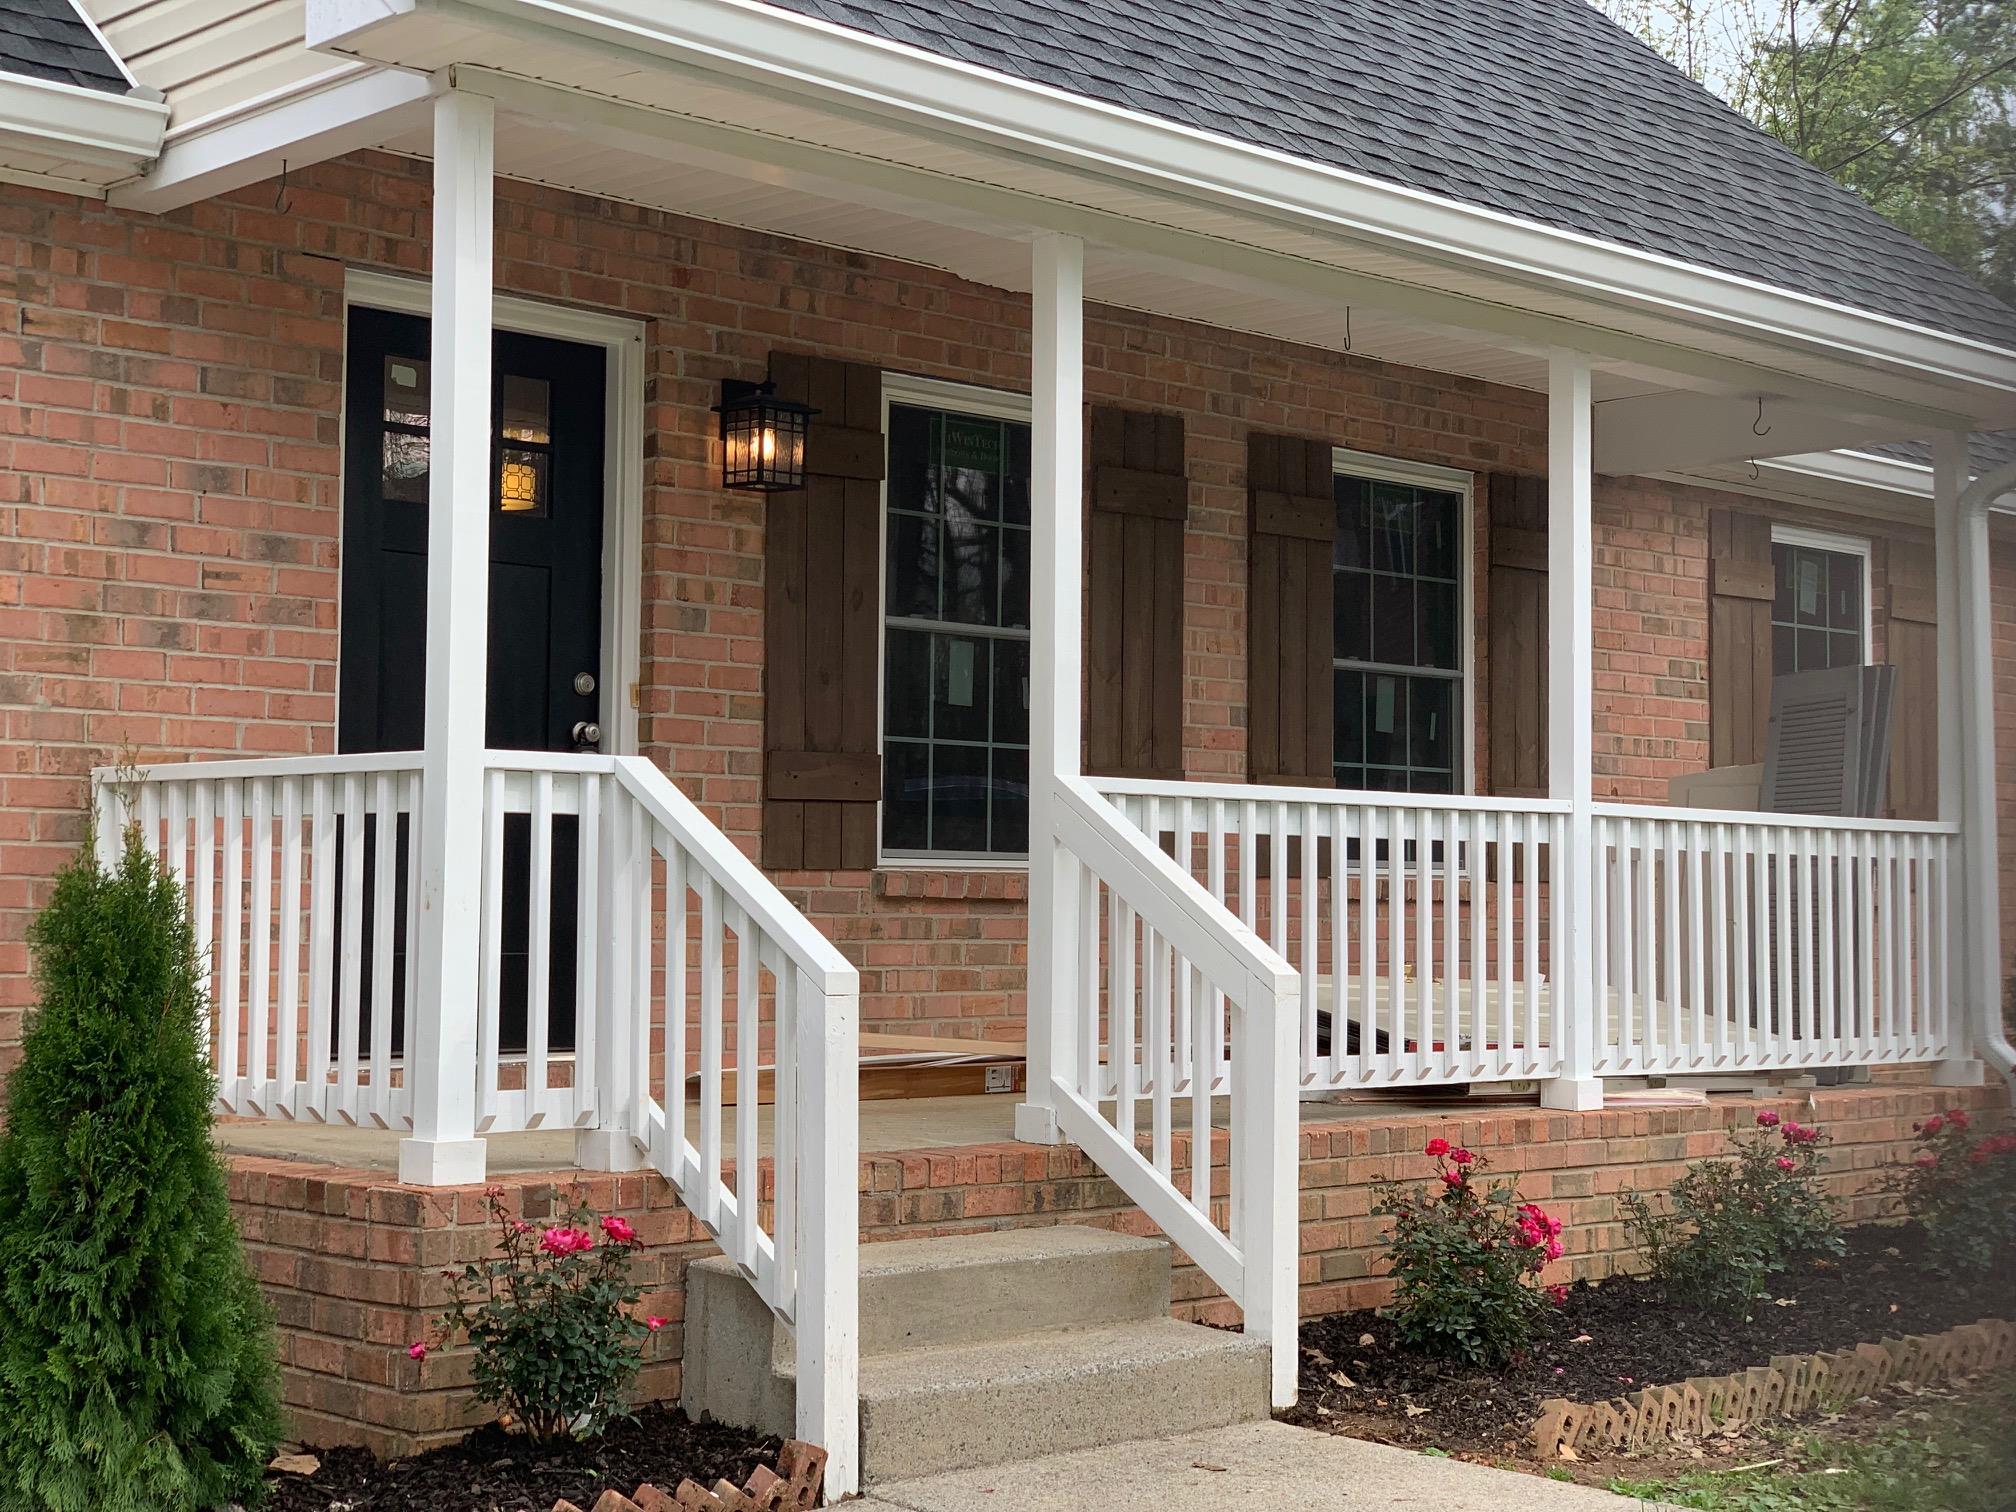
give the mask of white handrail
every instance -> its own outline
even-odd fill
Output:
[[[1397,792],[1215,781],[1099,777],[1089,779],[1096,791],[1111,797],[1126,796],[1203,799],[1295,805],[1375,804],[1382,807],[1443,810],[1454,809],[1484,813],[1567,813],[1571,805],[1564,799],[1498,797],[1466,794],[1414,794]]]
[[[1596,818],[1639,819],[1724,825],[1742,824],[1757,827],[1843,831],[1900,835],[1958,835],[1961,826],[1953,822],[1782,813],[1763,811],[1671,807],[1663,805],[1597,802],[1591,811]]]
[[[1076,961],[1076,1000],[1061,1004],[1051,1087],[1060,1126],[1242,1308],[1245,1329],[1269,1345],[1271,1399],[1281,1407],[1294,1401],[1298,1355],[1298,1121],[1294,1088],[1296,974],[1284,960],[1079,778],[1055,778],[1052,842],[1076,862],[1076,887],[1057,899],[1053,928],[1060,950]],[[1216,1223],[1211,1183],[1213,1082],[1230,1054],[1231,1123],[1229,1232]],[[1191,1149],[1188,1193],[1175,1180],[1172,1151],[1179,1093],[1187,1093]],[[1150,1124],[1145,1155],[1135,1140],[1135,1107],[1146,1102]],[[1106,907],[1105,969],[1100,969],[1101,894]]]
[[[822,992],[858,991],[858,970],[789,900],[779,888],[655,766],[641,758],[615,758],[615,771],[623,788],[718,880],[736,904],[764,929],[800,969],[808,973]]]

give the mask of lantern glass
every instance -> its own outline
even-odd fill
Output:
[[[773,386],[729,383],[724,385],[722,403],[715,408],[720,415],[723,462],[722,487],[729,489],[775,491],[804,487],[806,441],[809,417],[816,412],[807,406],[775,397]]]

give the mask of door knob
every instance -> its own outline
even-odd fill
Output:
[[[571,736],[577,750],[586,750],[598,748],[602,735],[599,723],[583,720],[575,723],[572,728]]]

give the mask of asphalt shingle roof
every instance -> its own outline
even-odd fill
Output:
[[[0,73],[8,73],[122,94],[129,89],[128,83],[115,62],[69,0],[0,0]]]
[[[781,8],[1251,144],[1925,326],[2016,349],[2016,313],[1580,0],[768,0]]]
[[[2016,430],[1974,433],[1970,438],[1970,462],[1973,472],[1979,476],[2016,459]],[[1933,465],[1932,445],[1924,442],[1908,441],[1861,445],[1851,449],[1873,455],[1924,466]]]

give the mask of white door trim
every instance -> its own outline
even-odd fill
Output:
[[[641,631],[645,325],[639,320],[499,294],[494,301],[493,322],[496,328],[601,347],[606,352],[606,373],[601,687],[605,753],[639,755],[638,699],[641,688]],[[428,317],[432,312],[429,280],[352,267],[345,272],[345,304]]]

